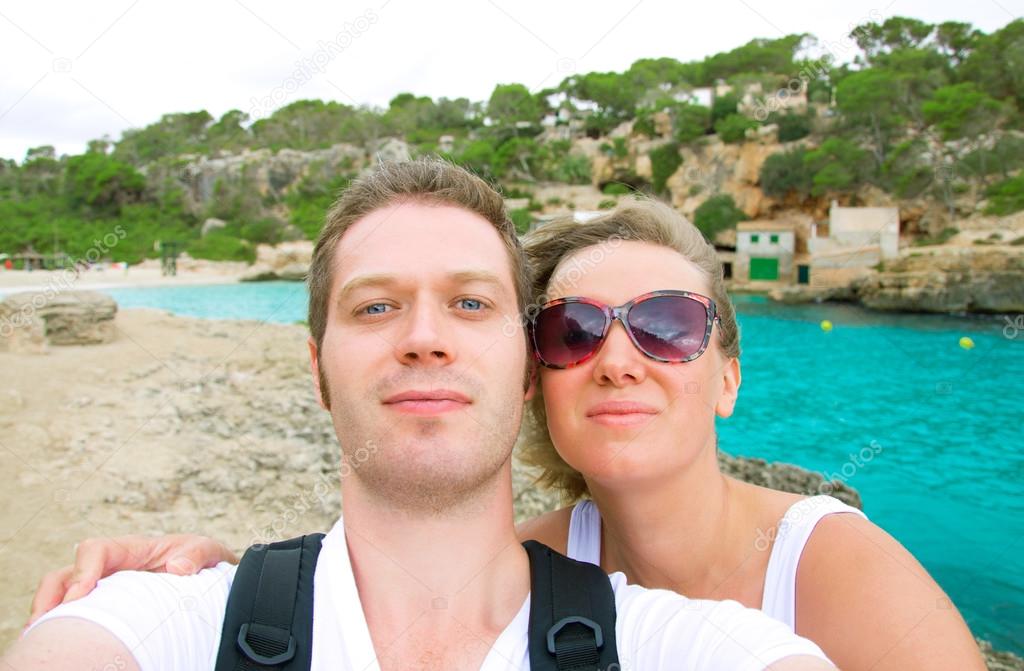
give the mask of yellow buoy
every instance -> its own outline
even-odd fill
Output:
[[[964,336],[959,339],[959,345],[964,349],[969,350],[974,348],[974,341],[970,337]]]
[[[830,332],[833,328],[833,323],[829,320],[823,320],[820,324],[821,329],[826,333]]]

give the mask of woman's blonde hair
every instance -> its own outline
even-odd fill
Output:
[[[547,295],[548,285],[555,270],[563,260],[581,250],[605,243],[613,245],[620,241],[638,241],[666,247],[676,251],[697,268],[706,279],[720,319],[717,331],[718,346],[727,358],[739,357],[739,331],[733,305],[725,289],[722,264],[714,248],[697,228],[671,207],[648,198],[638,197],[621,202],[613,211],[581,224],[569,217],[539,227],[524,238],[524,247],[533,271],[532,298],[525,315],[528,319],[546,302],[552,298]],[[566,503],[572,503],[589,494],[588,487],[582,475],[563,460],[553,445],[547,426],[544,401],[539,385],[536,394],[528,406],[520,440],[520,457],[525,463],[541,468],[540,484],[558,490]],[[604,255],[594,253],[575,268],[577,273],[585,273],[592,269],[600,273],[600,260]]]

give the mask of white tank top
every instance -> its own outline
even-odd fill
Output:
[[[766,572],[761,610],[775,619],[788,625],[791,630],[795,630],[796,572],[805,544],[819,521],[827,515],[839,513],[853,513],[867,518],[861,511],[827,495],[821,495],[800,500],[789,508],[777,527],[770,533],[761,535],[755,542],[755,548],[763,550],[772,547]],[[583,500],[572,509],[566,554],[574,559],[600,565],[601,521],[596,505],[591,500]]]

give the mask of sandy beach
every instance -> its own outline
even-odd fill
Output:
[[[244,263],[193,261],[179,263],[177,275],[171,276],[163,275],[158,261],[148,260],[142,263],[125,268],[115,267],[95,267],[76,274],[69,270],[43,270],[29,271],[0,269],[0,296],[23,291],[70,290],[87,290],[134,287],[174,286],[224,284],[237,282],[249,266]]]

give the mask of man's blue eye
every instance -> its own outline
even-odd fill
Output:
[[[383,314],[389,306],[385,304],[380,303],[370,305],[365,308],[365,312],[368,314]]]
[[[464,308],[475,311],[483,308],[483,305],[481,301],[474,299],[461,299],[460,302]]]

